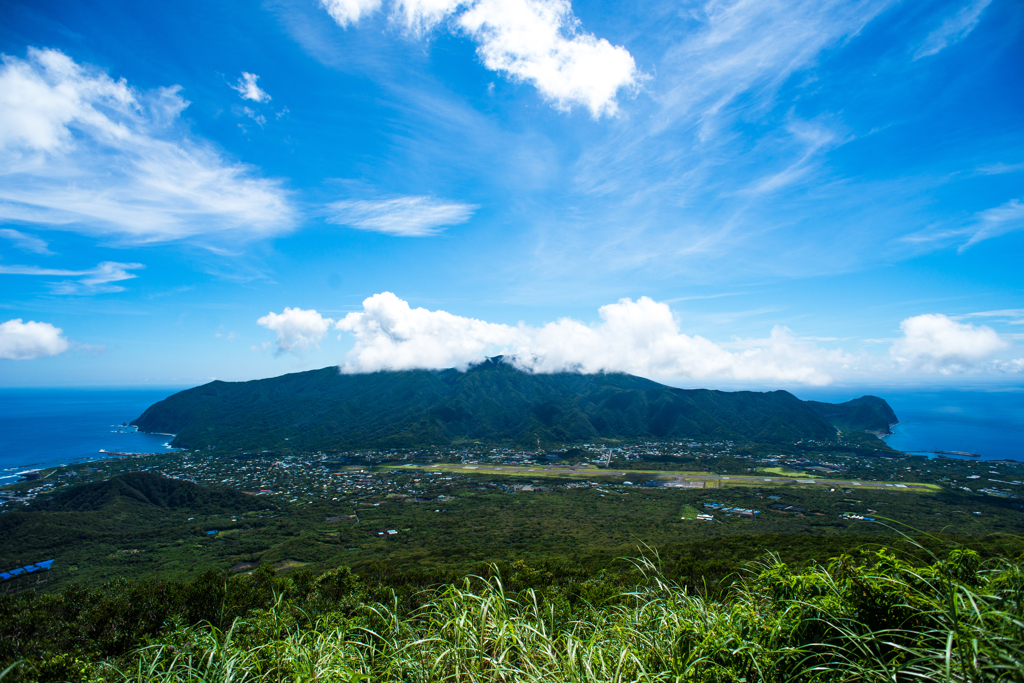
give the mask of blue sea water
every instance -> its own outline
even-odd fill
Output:
[[[826,390],[793,391],[799,398],[840,402],[866,394],[884,397],[896,414],[900,422],[892,428],[893,434],[884,439],[890,447],[903,451],[960,451],[980,454],[982,460],[998,460],[1002,459],[1024,461],[1024,387],[1002,387],[988,390],[924,390],[848,389],[830,388]]]
[[[15,480],[18,472],[44,467],[104,458],[100,450],[127,452],[162,452],[172,450],[167,445],[171,436],[117,432],[118,426],[137,418],[150,405],[176,392],[181,388],[148,389],[0,389],[0,484]]]

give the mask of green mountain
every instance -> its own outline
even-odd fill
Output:
[[[29,509],[35,511],[66,512],[108,512],[125,509],[137,510],[177,510],[181,509],[208,514],[231,514],[266,508],[265,502],[234,489],[223,487],[203,487],[191,482],[168,478],[149,472],[132,472],[113,477],[109,480],[82,484],[63,489],[52,495],[43,497],[33,502]]]
[[[843,432],[856,431],[867,432],[879,435],[886,435],[891,433],[890,426],[898,422],[898,418],[892,409],[883,399],[873,396],[865,396],[838,404],[833,404],[810,401],[806,402],[832,424]]]
[[[896,417],[882,399],[867,397],[858,399],[873,410],[804,402],[787,392],[731,392],[677,389],[629,374],[529,374],[496,357],[462,372],[452,369],[440,371],[419,370],[365,374],[342,374],[334,367],[239,383],[217,381],[176,394],[150,407],[133,423],[143,431],[176,434],[172,445],[186,448],[322,450],[368,447],[408,447],[476,441],[527,445],[584,442],[605,439],[730,439],[768,442],[836,438],[836,428],[883,432]]]

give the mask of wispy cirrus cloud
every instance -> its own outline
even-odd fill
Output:
[[[934,55],[946,48],[959,42],[968,36],[979,23],[981,14],[990,4],[992,0],[974,0],[960,9],[956,13],[949,17],[938,27],[930,33],[914,53],[915,60]]]
[[[1018,199],[1013,199],[1001,205],[985,210],[979,213],[969,239],[959,248],[960,252],[984,240],[1024,228],[1024,203]]]
[[[329,203],[326,208],[328,222],[358,229],[405,237],[421,237],[439,234],[445,227],[457,225],[467,222],[479,207],[475,205],[442,200],[427,196],[404,196],[367,200],[346,200]]]
[[[47,242],[35,236],[27,234],[17,230],[11,229],[0,229],[0,237],[9,240],[19,249],[24,251],[42,255],[52,255],[53,252],[49,250]]]
[[[1012,325],[1024,325],[1024,308],[1018,309],[1004,309],[975,312],[952,317],[957,320],[971,318],[985,318],[992,319],[997,318],[1001,322]]]
[[[959,225],[938,225],[914,232],[901,238],[904,243],[921,246],[959,244],[958,249],[960,253],[985,240],[1024,228],[1024,203],[1019,199],[1012,199],[1000,205],[977,212],[972,218]]]
[[[129,271],[145,268],[144,264],[111,262],[101,262],[93,269],[79,270],[44,268],[36,266],[0,266],[0,274],[74,278],[74,280],[62,280],[48,283],[54,294],[68,295],[110,293],[124,291],[124,287],[114,284],[126,280],[136,278],[136,274]]]
[[[59,50],[29,48],[26,60],[4,55],[0,73],[0,219],[51,226],[131,243],[151,243],[193,238],[209,239],[229,233],[235,241],[287,232],[295,223],[295,211],[281,181],[262,177],[255,168],[229,159],[208,142],[189,133],[180,115],[189,104],[175,86],[142,93],[96,68],[77,63]]]

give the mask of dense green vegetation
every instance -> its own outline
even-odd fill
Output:
[[[932,538],[923,545],[903,543],[903,551],[881,548],[809,564],[786,562],[770,554],[733,572],[733,580],[711,588],[682,582],[670,557],[651,552],[634,562],[606,562],[600,569],[567,562],[511,563],[480,566],[475,576],[458,579],[439,573],[378,571],[357,576],[344,567],[317,576],[303,571],[284,578],[266,567],[233,579],[212,571],[187,582],[118,580],[94,589],[76,586],[57,594],[0,596],[0,662],[18,662],[10,681],[424,681],[866,681],[870,680],[1019,681],[1024,674],[1024,558],[985,557],[967,548],[951,548]]]
[[[39,480],[9,486],[0,520],[0,555],[13,567],[55,557],[53,570],[14,578],[0,586],[0,670],[12,662],[9,681],[594,681],[702,681],[1021,680],[1023,509],[1018,491],[1024,471],[1019,463],[936,460],[873,449],[867,436],[839,442],[644,442],[537,452],[491,446],[317,454],[182,452],[48,469]],[[683,481],[697,488],[657,488],[644,485]],[[640,547],[651,559],[624,563]],[[855,412],[874,402],[856,401],[840,409]]]
[[[657,681],[1021,680],[1023,540],[1020,463],[936,460],[871,449],[868,441],[836,443],[667,442],[536,451],[491,446],[317,454],[180,452],[46,469],[40,479],[5,487],[0,517],[0,555],[13,567],[55,557],[53,569],[0,583],[0,669],[17,662],[3,683],[38,681]],[[685,480],[707,488],[657,488],[644,485]],[[623,561],[640,551],[650,560]]]
[[[878,434],[890,434],[889,427],[898,421],[897,417],[889,405],[882,399],[872,396],[864,396],[839,404],[832,404],[813,401],[807,402],[833,425],[844,432],[870,432]]]
[[[0,554],[11,568],[52,558],[57,559],[40,590],[55,590],[82,581],[94,584],[120,576],[182,578],[209,571],[268,564],[280,569],[307,567],[320,572],[344,564],[362,571],[383,563],[395,568],[466,572],[479,562],[574,558],[578,561],[603,563],[644,543],[659,546],[679,545],[707,555],[708,563],[695,565],[686,579],[715,581],[764,550],[780,550],[807,539],[832,553],[846,549],[846,539],[868,535],[894,538],[896,533],[882,524],[842,517],[849,514],[885,519],[930,533],[953,533],[965,537],[1024,533],[1018,500],[975,495],[958,490],[846,489],[803,484],[691,489],[629,487],[595,473],[596,487],[573,477],[547,476],[534,480],[491,473],[465,475],[348,467],[341,477],[332,469],[299,463],[267,465],[293,484],[296,493],[260,496],[244,495],[226,486],[203,486],[150,473],[115,474],[106,481],[72,485],[0,515]],[[719,515],[714,524],[682,519],[687,506],[703,511],[707,502],[760,510],[756,520]],[[219,462],[228,473],[254,464],[229,458],[200,460],[208,476]],[[905,472],[901,460],[886,470],[864,468],[876,479],[909,473],[912,481],[928,472]],[[714,458],[721,470],[745,472],[742,459]],[[542,490],[516,492],[514,487],[535,482]],[[794,512],[776,510],[772,504],[803,508]],[[700,548],[729,548],[720,556]],[[179,508],[168,502],[192,500]]]
[[[883,400],[870,396],[839,405],[805,402],[784,391],[760,393],[677,389],[626,374],[585,375],[574,373],[536,375],[522,372],[496,358],[463,372],[455,370],[387,372],[347,375],[332,367],[269,379],[234,383],[217,381],[178,393],[152,406],[134,422],[143,431],[175,434],[174,445],[186,448],[251,449],[296,452],[367,447],[406,447],[474,441],[528,445],[576,443],[605,439],[742,439],[762,442],[836,439],[836,430],[886,433],[895,416]],[[886,448],[882,442],[872,438],[875,448]]]

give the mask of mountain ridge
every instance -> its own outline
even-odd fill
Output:
[[[366,374],[342,374],[336,366],[247,382],[213,382],[178,393],[150,407],[132,423],[145,432],[175,433],[173,445],[186,448],[325,450],[371,447],[408,447],[476,441],[528,445],[628,439],[738,439],[769,442],[835,438],[837,430],[885,433],[896,417],[884,400],[869,395],[841,405],[802,401],[788,392],[727,392],[705,389],[679,389],[627,374],[527,373],[496,357],[466,369],[390,371]]]

